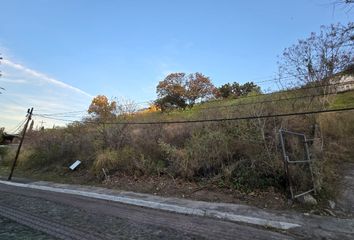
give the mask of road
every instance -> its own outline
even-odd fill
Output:
[[[352,163],[345,163],[344,166],[344,170],[341,176],[343,176],[340,187],[341,187],[340,195],[338,199],[338,206],[349,216],[353,216],[354,214],[354,164]]]
[[[210,218],[184,215],[101,200],[67,194],[11,186],[0,184],[0,222],[6,222],[12,226],[14,222],[18,223],[4,232],[4,227],[0,232],[0,239],[6,239],[3,234],[12,234],[11,239],[255,239],[298,239],[298,237],[285,232],[278,232],[271,229],[267,229]],[[10,230],[19,228],[24,229],[19,236]],[[26,238],[23,238],[23,234],[27,234]]]

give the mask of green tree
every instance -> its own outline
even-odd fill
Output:
[[[218,97],[225,98],[229,98],[232,94],[232,87],[230,83],[227,83],[218,88]]]
[[[187,107],[187,103],[186,102],[182,97],[178,96],[172,96],[168,95],[161,98],[160,98],[155,101],[155,105],[163,111],[163,112],[168,110],[180,108],[184,109]]]
[[[252,82],[246,82],[246,83],[242,85],[236,82],[235,82],[231,84],[229,83],[225,84],[218,88],[219,97],[224,98],[237,98],[242,96],[246,96],[251,93],[253,92],[256,93],[261,93],[261,88],[257,85]]]
[[[257,94],[261,93],[261,89],[260,86],[257,85],[252,82],[247,82],[241,86],[241,95],[244,96],[248,95],[250,93],[257,93]]]

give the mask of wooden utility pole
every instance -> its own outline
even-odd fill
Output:
[[[16,154],[15,158],[13,162],[10,174],[8,178],[8,181],[11,181],[12,176],[15,168],[16,167],[16,163],[20,153],[20,150],[22,146],[27,129],[29,123],[32,117],[33,111],[33,107],[30,109],[28,109],[27,114],[27,119],[23,129],[21,138]]]

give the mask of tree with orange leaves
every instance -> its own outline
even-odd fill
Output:
[[[94,98],[93,99],[89,107],[88,112],[88,113],[92,115],[97,119],[101,121],[103,121],[114,118],[116,114],[117,107],[117,103],[114,101],[109,101],[107,97],[103,95],[99,95]]]

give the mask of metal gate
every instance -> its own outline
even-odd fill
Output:
[[[292,200],[299,197],[311,192],[315,193],[314,178],[311,164],[312,162],[310,151],[309,143],[314,141],[306,138],[305,134],[280,129],[279,131],[280,139],[282,150],[285,171]]]

